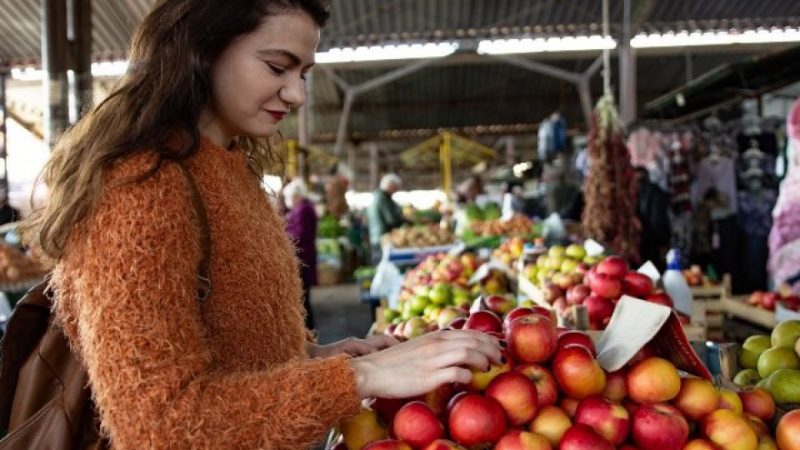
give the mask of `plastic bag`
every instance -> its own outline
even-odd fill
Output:
[[[376,272],[371,284],[370,291],[370,296],[386,299],[389,303],[389,308],[396,309],[398,305],[403,282],[403,276],[397,266],[384,258],[376,268]]]

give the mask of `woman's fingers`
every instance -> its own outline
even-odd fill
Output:
[[[378,350],[382,350],[396,345],[401,342],[393,337],[385,335],[376,335],[370,337],[366,339],[367,343],[368,343]]]

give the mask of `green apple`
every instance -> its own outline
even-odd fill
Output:
[[[585,248],[581,245],[575,244],[570,244],[566,249],[566,255],[574,259],[579,261],[586,257],[586,252]]]
[[[781,404],[789,404],[800,403],[800,370],[781,369],[776,371],[768,378],[759,384],[771,394],[776,403]]]
[[[418,296],[427,296],[429,295],[430,287],[425,285],[417,285],[414,289],[414,294]]]
[[[413,317],[417,315],[413,309],[412,305],[411,300],[407,300],[406,302],[402,304],[402,309],[401,318],[404,320],[408,320]]]
[[[419,296],[414,297],[410,300],[411,308],[415,315],[421,315],[429,304],[431,304],[431,299],[426,296],[417,295]]]
[[[548,254],[550,257],[561,258],[566,254],[566,248],[562,246],[558,245],[554,246],[553,246],[548,250]]]
[[[769,336],[763,335],[755,335],[747,338],[744,342],[739,352],[739,364],[742,369],[756,369],[759,357],[765,351],[771,347],[771,340]]]
[[[749,368],[741,371],[737,373],[733,379],[733,383],[741,387],[755,386],[761,379],[758,373],[755,369]]]
[[[560,271],[565,274],[568,274],[573,272],[577,267],[579,263],[576,261],[572,259],[565,259],[562,264],[560,268]]]
[[[757,364],[758,372],[761,378],[766,378],[779,369],[800,369],[800,359],[795,352],[793,348],[780,347],[776,347],[764,351],[759,358]]]
[[[383,311],[383,313],[384,321],[388,323],[392,322],[395,318],[400,317],[401,313],[400,311],[393,309],[388,308]]]
[[[450,303],[452,295],[452,290],[449,284],[442,283],[438,283],[430,290],[429,295],[430,301],[435,304],[440,305],[444,305]]]
[[[594,265],[598,263],[603,259],[602,256],[586,256],[582,261],[590,265]]]
[[[794,348],[797,340],[800,335],[800,320],[787,320],[777,325],[772,331],[771,338],[772,347],[783,347]]]
[[[524,299],[519,303],[518,307],[526,307],[531,308],[537,305],[535,303],[533,300],[529,299]]]
[[[433,315],[434,313],[438,314],[441,310],[441,307],[435,304],[428,304],[424,309],[423,313],[423,317],[427,319],[433,319],[434,322],[435,320]]]
[[[541,255],[537,258],[536,262],[536,266],[541,268],[545,268],[548,262],[549,258],[547,255]]]

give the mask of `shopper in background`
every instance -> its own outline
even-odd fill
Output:
[[[369,225],[369,234],[373,257],[373,263],[380,261],[381,251],[381,237],[404,224],[405,220],[403,216],[401,207],[394,201],[392,197],[400,188],[402,184],[402,180],[395,174],[390,173],[383,176],[380,182],[380,186],[378,190],[374,191],[372,202],[367,209],[367,217]]]
[[[499,342],[492,336],[467,330],[432,333],[401,344],[386,336],[347,340],[328,345],[312,343],[303,324],[302,289],[295,254],[280,219],[260,184],[262,173],[255,162],[273,154],[265,139],[277,133],[281,118],[305,102],[305,76],[312,66],[321,28],[329,16],[322,0],[166,0],[159,2],[135,32],[130,53],[130,69],[107,99],[90,111],[59,140],[42,174],[50,193],[50,202],[27,222],[28,237],[58,262],[50,283],[55,295],[55,317],[85,366],[99,415],[112,449],[303,449],[321,440],[335,424],[359,411],[363,399],[373,397],[408,398],[428,392],[447,382],[468,383],[472,377],[468,366],[483,370],[501,359]],[[198,268],[203,252],[189,180],[181,171],[181,165],[192,175],[207,213],[210,232],[210,296],[198,299]]]
[[[6,224],[20,220],[20,215],[18,210],[14,208],[9,204],[7,194],[4,192],[0,192],[0,225]]]
[[[305,183],[297,178],[285,186],[283,190],[283,196],[288,212],[286,218],[286,226],[288,234],[294,243],[299,264],[303,293],[303,297],[306,313],[305,320],[306,328],[314,331],[315,325],[310,298],[311,288],[317,284],[317,256],[316,243],[318,218],[313,204],[307,197],[307,189]]]
[[[669,214],[670,199],[668,194],[657,185],[650,181],[649,172],[644,167],[635,167],[636,180],[638,187],[637,212],[641,224],[640,245],[640,257],[642,262],[651,261],[662,271],[664,267],[664,256],[669,246],[671,234]]]

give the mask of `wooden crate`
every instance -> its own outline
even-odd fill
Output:
[[[726,315],[769,329],[774,328],[777,324],[775,312],[766,310],[762,308],[746,304],[747,296],[738,296],[723,299],[723,305]]]
[[[725,274],[720,285],[709,287],[696,287],[691,289],[696,310],[700,307],[704,312],[704,318],[696,320],[699,323],[704,323],[706,327],[706,337],[712,339],[723,339],[723,326],[725,310],[722,300],[731,297],[731,278],[729,274]],[[698,304],[703,305],[698,307]]]

